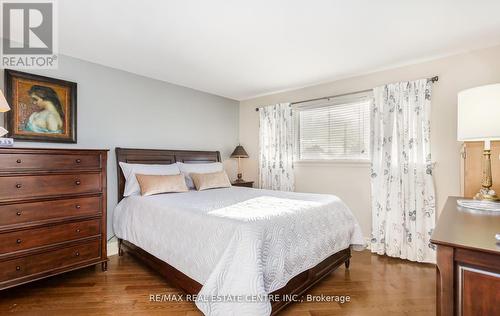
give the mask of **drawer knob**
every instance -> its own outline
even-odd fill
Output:
[[[18,189],[22,187],[22,184],[16,184],[16,188],[18,188]]]
[[[76,209],[80,209],[82,207],[78,204],[74,207],[76,207]]]
[[[23,241],[21,239],[17,239],[16,242],[18,244],[19,244]]]
[[[81,162],[81,159],[77,159],[74,161],[78,164],[82,163]]]
[[[78,250],[75,254],[75,256],[78,256],[76,257],[80,256],[80,254]]]
[[[21,269],[21,267],[20,266],[16,266],[16,271],[20,271]]]
[[[16,162],[17,163],[19,164],[23,162],[22,161],[21,159],[17,159]]]
[[[75,183],[76,185],[80,185],[81,183],[81,181],[80,180],[76,180]]]
[[[21,211],[17,211],[16,214],[17,216],[21,216]]]
[[[77,233],[80,233],[81,231],[78,227],[76,230]]]

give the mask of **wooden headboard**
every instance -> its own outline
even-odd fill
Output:
[[[122,200],[125,184],[125,179],[122,171],[119,165],[119,162],[146,164],[171,164],[176,162],[195,163],[220,162],[221,160],[219,151],[201,151],[179,150],[144,149],[138,149],[120,148],[118,147],[115,149],[117,162],[118,192],[118,202]]]

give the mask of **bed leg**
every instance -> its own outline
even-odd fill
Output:
[[[123,256],[122,241],[122,239],[118,239],[118,254],[119,256]]]
[[[101,264],[101,268],[103,272],[107,271],[107,260],[106,262],[102,262]]]
[[[347,259],[345,262],[345,268],[348,269],[349,269],[350,263],[350,259]]]

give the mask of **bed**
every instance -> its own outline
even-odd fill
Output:
[[[123,198],[125,179],[118,166],[118,205],[113,216],[113,226],[119,241],[119,255],[127,252],[136,257],[159,273],[169,282],[191,295],[196,295],[195,302],[199,309],[207,315],[251,315],[274,315],[296,300],[316,283],[343,264],[348,268],[352,248],[363,249],[364,241],[358,223],[343,202],[335,196],[272,191],[239,187],[156,195],[147,197],[135,196]],[[195,163],[220,162],[220,154],[216,151],[196,151],[116,148],[117,166],[119,162],[147,164]]]

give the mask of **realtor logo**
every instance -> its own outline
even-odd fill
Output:
[[[55,2],[51,0],[38,1],[34,0],[28,1],[9,1],[1,0],[2,33],[2,53],[1,60],[3,68],[32,69],[52,69],[57,68],[57,58],[56,17]]]

